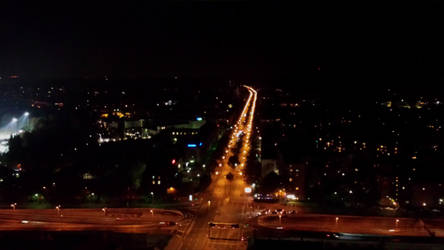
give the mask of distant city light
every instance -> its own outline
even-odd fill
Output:
[[[174,187],[170,187],[167,189],[167,193],[169,194],[173,194],[177,191],[176,190]]]
[[[252,188],[250,187],[245,187],[244,191],[246,191],[244,192],[248,194],[252,192]]]
[[[198,121],[202,121],[204,119],[201,117],[196,117],[197,122]]]
[[[188,144],[187,147],[190,148],[195,148],[198,146],[195,144]]]
[[[287,194],[286,197],[287,199],[292,200],[297,200],[298,198],[293,194]]]

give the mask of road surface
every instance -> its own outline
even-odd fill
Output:
[[[177,230],[182,233],[174,235],[165,249],[171,250],[184,249],[196,250],[205,249],[247,249],[247,241],[229,239],[233,233],[230,229],[217,231],[216,239],[208,239],[209,222],[235,223],[241,226],[251,222],[250,216],[255,213],[251,195],[245,192],[247,185],[244,181],[243,170],[247,164],[246,159],[250,152],[252,131],[257,98],[257,93],[253,88],[245,86],[248,90],[249,96],[238,119],[231,132],[230,139],[226,146],[224,155],[218,160],[218,166],[212,176],[212,181],[206,191],[202,193],[195,217],[185,223],[184,216],[178,211],[143,208],[137,209],[108,209],[104,212],[100,209],[85,209],[7,210],[0,210],[0,231],[23,230],[73,231],[90,230],[98,230],[134,233],[164,232],[171,233]],[[407,218],[373,217],[333,215],[306,214],[299,210],[299,213],[287,216],[276,216],[263,215],[253,220],[255,227],[270,230],[289,231],[329,232],[350,234],[392,236],[435,237],[444,237],[444,220],[419,220]],[[229,159],[233,157],[237,158],[238,165],[235,169],[230,166]],[[232,173],[232,179],[227,178],[228,173]],[[185,228],[180,228],[176,223],[180,225],[186,224]]]
[[[163,232],[167,233],[175,230],[177,226],[183,219],[183,215],[180,211],[153,209],[146,208],[140,209],[120,209],[114,208],[112,209],[35,209],[0,210],[0,231],[38,230],[53,231],[79,231],[86,230],[109,231],[133,233]]]
[[[415,236],[428,237],[429,235],[422,221],[411,218],[398,218],[384,217],[332,215],[318,214],[299,214],[297,215],[282,216],[280,220],[278,215],[270,216],[260,216],[258,219],[258,226],[283,230],[295,230],[321,232],[337,232],[355,234],[360,234],[392,236]]]
[[[209,228],[208,223],[213,222],[236,223],[242,224],[247,221],[246,215],[251,207],[252,199],[250,195],[245,194],[245,190],[246,184],[243,179],[243,172],[250,149],[250,138],[252,133],[253,123],[257,97],[257,92],[250,87],[245,86],[249,92],[249,96],[246,102],[237,122],[233,128],[229,141],[224,154],[219,161],[218,166],[212,178],[212,182],[202,196],[202,202],[195,219],[182,237],[174,237],[170,242],[166,249],[191,249],[195,250],[206,249],[246,249],[247,245],[247,241],[237,240],[228,240],[232,233],[229,229],[218,232],[218,239],[208,239]],[[233,156],[238,157],[239,166],[234,170],[229,164],[229,159]],[[228,180],[226,177],[230,172],[233,176],[233,180]],[[241,140],[240,148],[236,148],[239,140]]]

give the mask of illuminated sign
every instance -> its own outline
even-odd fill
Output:
[[[199,144],[191,143],[187,144],[188,149],[189,148],[193,148],[200,147],[204,144],[201,142]]]

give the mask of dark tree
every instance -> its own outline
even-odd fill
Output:
[[[231,182],[233,180],[234,176],[231,172],[226,175],[226,179]]]

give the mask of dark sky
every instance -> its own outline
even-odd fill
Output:
[[[431,79],[442,79],[442,38],[443,8],[439,1],[423,2],[419,5],[401,3],[397,4],[324,5],[321,1],[293,5],[281,4],[259,4],[247,1],[176,1],[165,4],[137,3],[130,4],[128,0],[118,3],[94,4],[77,1],[70,4],[60,1],[46,5],[40,0],[31,5],[2,3],[0,19],[0,74],[19,74],[26,77],[74,77],[86,75],[139,76],[163,76],[180,75],[198,77],[217,77],[258,80],[283,79],[320,73],[324,76],[349,82],[364,78],[369,81],[420,77],[424,75]]]

